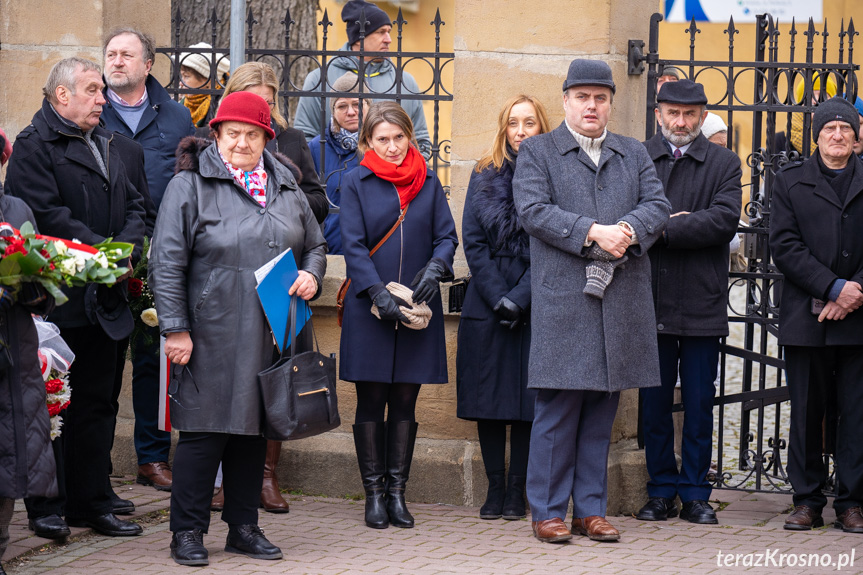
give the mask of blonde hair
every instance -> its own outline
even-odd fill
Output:
[[[501,110],[498,120],[498,128],[491,148],[476,164],[475,171],[480,172],[492,165],[498,170],[503,166],[504,162],[513,160],[507,149],[507,130],[509,118],[513,107],[518,104],[527,102],[533,105],[539,124],[541,134],[549,131],[550,127],[545,108],[537,98],[528,95],[520,94],[509,99]]]
[[[375,103],[370,106],[368,112],[364,118],[360,132],[358,146],[361,152],[365,153],[371,147],[367,144],[371,140],[375,128],[382,123],[389,123],[397,126],[402,129],[406,136],[414,147],[418,149],[418,145],[415,139],[413,125],[409,116],[399,104],[393,101],[381,101]]]
[[[274,122],[282,129],[287,128],[288,124],[281,112],[281,103],[278,96],[279,88],[278,79],[272,67],[262,62],[249,62],[237,67],[231,75],[222,95],[223,98],[234,92],[245,91],[254,86],[265,86],[272,89],[276,106],[271,110],[271,116]]]

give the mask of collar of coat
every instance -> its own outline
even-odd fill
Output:
[[[55,112],[46,98],[43,98],[42,106],[40,110],[36,112],[31,122],[41,138],[45,141],[54,141],[63,138],[75,137],[80,138],[83,142],[83,132],[78,128],[72,128],[60,120]],[[109,142],[112,140],[113,134],[100,126],[102,125],[97,125],[92,132],[92,138],[102,138]]]
[[[782,171],[791,170],[800,170],[798,175],[785,174],[789,182],[789,187],[793,186],[795,180],[800,184],[814,187],[813,193],[839,208],[846,206],[863,191],[863,164],[859,163],[855,165],[855,172],[843,206],[834,190],[821,171],[815,154],[819,153],[817,150],[803,163],[791,163],[785,166]],[[860,162],[859,158],[852,154],[848,162]]]
[[[184,171],[191,171],[197,173],[206,178],[224,179],[233,181],[233,177],[226,169],[217,152],[214,142],[193,136],[189,136],[180,141],[177,151],[177,159],[175,165],[175,174]],[[286,156],[280,153],[271,154],[266,148],[263,152],[265,169],[279,187],[284,186],[290,189],[297,189],[302,177],[299,168]]]
[[[371,176],[375,175],[373,171],[361,164],[355,169],[359,169],[359,175],[360,179],[365,179]],[[432,176],[432,172],[427,168],[426,175],[426,180]],[[359,155],[357,160],[362,161],[362,155]],[[385,181],[384,179],[380,181]]]
[[[584,154],[584,163],[593,169],[597,169],[603,165],[614,152],[625,157],[626,153],[626,147],[622,137],[609,131],[603,143],[598,168],[590,159],[586,152]],[[564,121],[550,133],[560,155],[565,155],[572,151],[580,151],[581,147],[577,141],[570,132]]]
[[[706,159],[711,146],[716,146],[705,138],[703,134],[699,134],[692,143],[684,155],[691,158],[702,164]],[[674,158],[665,142],[664,143],[662,133],[658,133],[644,143],[649,153],[651,160],[655,162],[663,157]]]
[[[514,161],[505,160],[499,171],[491,165],[481,172],[473,174],[475,190],[473,198],[474,213],[481,227],[495,238],[494,252],[503,251],[526,260],[529,258],[529,237],[521,225],[514,204],[512,186],[514,171]]]

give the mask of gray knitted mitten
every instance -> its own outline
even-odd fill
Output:
[[[625,255],[616,259],[608,252],[599,247],[594,243],[588,253],[588,257],[595,260],[586,266],[586,275],[587,281],[582,293],[595,297],[599,299],[603,299],[605,291],[610,284],[613,278],[615,268],[626,262],[629,257]]]

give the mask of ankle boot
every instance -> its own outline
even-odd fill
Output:
[[[390,522],[393,526],[411,529],[414,525],[414,519],[406,507],[404,496],[405,487],[408,480],[411,465],[418,426],[416,422],[406,421],[389,422],[387,426],[387,511]]]
[[[526,476],[509,475],[508,480],[508,485],[502,511],[502,517],[507,520],[518,520],[526,517],[526,512],[524,494],[526,480]]]
[[[505,474],[502,472],[487,473],[488,481],[488,487],[486,499],[480,510],[480,518],[492,520],[501,518],[502,511],[504,503],[505,489]]]
[[[369,528],[382,529],[389,527],[389,518],[386,507],[384,478],[385,474],[385,422],[368,422],[353,425],[353,430],[358,462],[365,492],[365,523]]]
[[[264,475],[262,489],[260,499],[261,506],[265,511],[273,513],[289,513],[289,504],[281,495],[276,473],[276,468],[281,451],[281,441],[268,440],[264,470]]]
[[[210,509],[213,511],[222,511],[224,508],[224,493],[222,487],[219,487],[212,499]]]

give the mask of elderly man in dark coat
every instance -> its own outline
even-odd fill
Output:
[[[24,200],[31,209],[42,234],[75,239],[93,245],[108,238],[140,246],[144,232],[144,200],[130,180],[112,134],[99,126],[103,98],[101,68],[89,60],[74,57],[61,60],[52,68],[43,91],[45,97],[30,124],[18,135],[7,172],[6,192]],[[108,470],[113,433],[114,410],[111,404],[117,353],[117,341],[131,334],[133,323],[126,299],[125,281],[110,288],[93,284],[68,290],[69,301],[50,316],[77,358],[70,372],[70,385],[76,395],[64,418],[65,497],[43,501],[38,510],[30,506],[31,528],[40,536],[56,538],[69,531],[60,516],[65,515],[69,524],[89,527],[110,536],[138,535],[143,531],[139,525],[116,518],[109,492]]]
[[[638,141],[606,131],[615,87],[609,66],[602,61],[574,60],[563,85],[565,122],[549,133],[532,137],[522,143],[512,187],[515,205],[524,228],[531,237],[532,275],[532,338],[529,365],[529,387],[538,389],[528,469],[527,494],[531,507],[534,535],[542,541],[555,542],[571,539],[571,533],[563,521],[571,497],[574,509],[572,532],[598,540],[618,540],[619,532],[606,521],[607,461],[612,426],[621,390],[659,383],[654,311],[651,302],[650,269],[646,251],[660,237],[671,209],[646,150]],[[613,282],[606,276],[604,298],[586,294],[586,271],[598,249],[612,260],[629,259],[615,270]]]
[[[789,165],[777,175],[771,206],[770,246],[775,264],[784,275],[780,307],[779,344],[783,346],[791,408],[788,472],[794,492],[794,509],[783,525],[788,530],[807,530],[824,525],[821,513],[827,502],[823,491],[828,473],[822,456],[822,425],[826,404],[832,401],[838,406],[839,419],[835,457],[836,489],[834,526],[848,532],[863,533],[863,445],[859,438],[863,427],[863,312],[857,312],[863,301],[863,164],[852,151],[859,132],[859,116],[853,105],[838,96],[820,104],[813,115],[813,135],[818,145],[816,153],[803,162]]]
[[[707,501],[712,490],[707,478],[712,452],[713,403],[721,337],[728,335],[726,301],[729,254],[729,243],[736,233],[742,201],[740,160],[735,154],[726,148],[711,144],[701,133],[701,126],[707,116],[707,98],[701,84],[686,79],[666,84],[659,93],[656,115],[661,131],[645,143],[672,207],[672,214],[662,237],[650,250],[660,365],[661,387],[640,390],[647,467],[650,479],[647,485],[649,500],[637,515],[637,519],[655,521],[678,515],[674,499],[679,495],[683,504],[680,517],[694,523],[713,524],[718,520]],[[682,464],[679,471],[674,452],[674,430],[672,408],[679,373],[685,413],[682,449]]]

